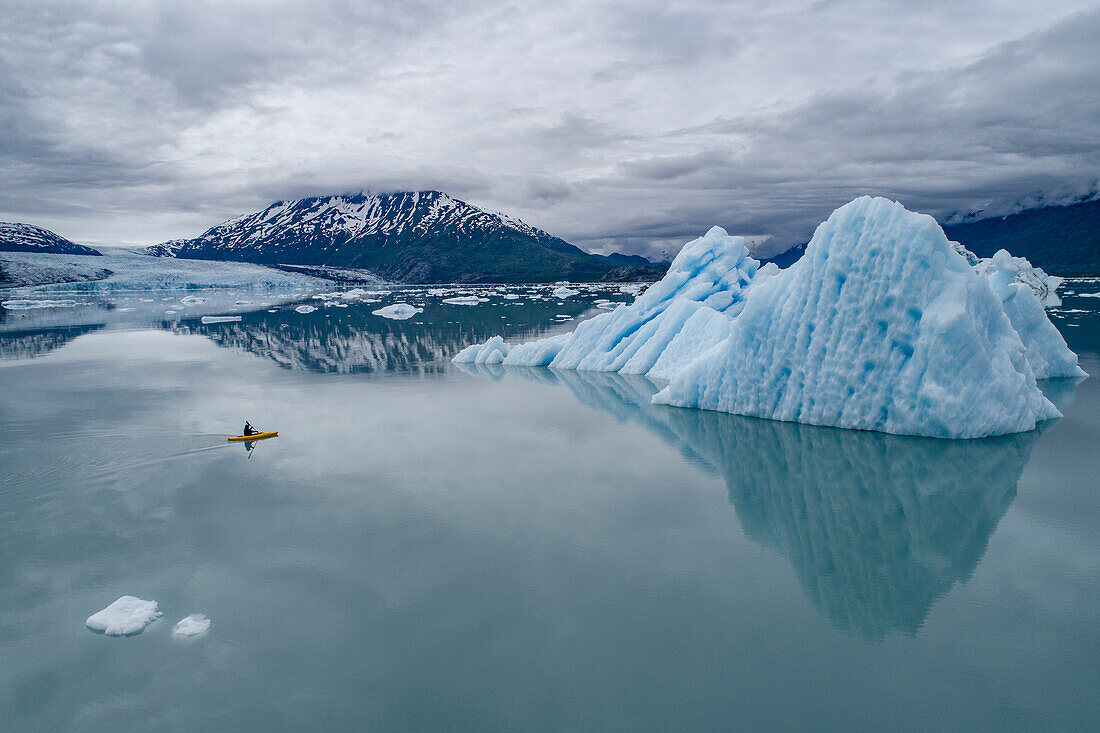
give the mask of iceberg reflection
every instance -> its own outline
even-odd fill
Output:
[[[667,442],[702,460],[725,478],[731,501],[747,537],[782,553],[789,560],[809,600],[837,630],[878,640],[892,633],[917,634],[935,601],[972,574],[985,552],[990,537],[1015,496],[1017,483],[1039,433],[1034,431],[987,439],[958,441],[911,437],[780,422],[721,413],[650,405],[649,398],[658,388],[644,377],[543,369],[538,381],[563,383],[585,405],[643,424]],[[531,369],[508,369],[508,374],[532,380]]]

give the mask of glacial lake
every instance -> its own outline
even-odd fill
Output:
[[[68,295],[61,307],[0,311],[0,729],[8,730],[478,730],[495,729],[1100,730],[1100,297],[1100,281],[1076,280],[1052,317],[1093,378],[1042,383],[1065,417],[1030,433],[976,441],[946,441],[812,427],[650,405],[655,386],[643,378],[537,369],[459,368],[448,360],[462,347],[500,332],[510,339],[559,332],[600,311],[597,300],[631,300],[614,287],[558,301],[547,288],[416,290],[356,299],[241,293],[144,292]],[[157,601],[164,615],[137,636],[114,638],[90,632],[84,620],[124,594]],[[171,635],[175,622],[195,612],[211,618],[209,632],[187,640]],[[225,441],[246,419],[281,436],[250,445]],[[425,309],[406,322],[383,319],[370,312],[400,299]],[[458,291],[487,298],[472,307],[442,303]],[[201,315],[240,314],[240,320],[202,324]]]

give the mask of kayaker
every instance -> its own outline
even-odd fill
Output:
[[[243,435],[247,436],[255,434],[259,432],[254,429],[247,420],[244,427]]]

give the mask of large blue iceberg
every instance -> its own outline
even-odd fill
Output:
[[[1080,376],[1084,374],[1027,283],[1027,261],[1001,253],[989,260],[970,262],[930,216],[916,214],[888,199],[862,197],[838,209],[817,229],[802,258],[786,270],[762,267],[748,255],[743,239],[716,228],[684,247],[665,277],[630,304],[583,322],[574,332],[511,347],[500,341],[462,351],[455,361],[501,360],[503,364],[643,374],[667,383],[654,402],[795,422],[944,438],[972,438],[1026,431],[1060,414],[1038,389],[1036,378]]]

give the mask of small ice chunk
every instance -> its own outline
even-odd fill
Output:
[[[423,311],[423,308],[419,308],[406,303],[396,303],[373,311],[372,314],[378,316],[395,320],[406,320]]]
[[[501,296],[505,299],[513,300],[518,299],[521,297],[517,294],[510,293],[506,293]]]
[[[87,618],[86,625],[89,629],[110,636],[130,636],[139,634],[151,623],[162,616],[156,601],[146,601],[133,596],[122,596],[104,609]]]
[[[579,291],[563,286],[555,288],[552,292],[552,295],[557,298],[565,299],[573,296],[579,294]]]
[[[486,302],[490,299],[476,296],[456,296],[458,297],[446,298],[441,301],[444,303],[454,305],[471,306],[476,305],[482,302]]]
[[[211,621],[203,614],[192,614],[180,620],[173,628],[172,635],[182,637],[193,637],[204,633],[208,631],[211,625]]]
[[[200,319],[202,324],[211,324],[227,322],[238,322],[242,320],[242,317],[238,315],[230,315],[226,316],[204,316]]]
[[[205,300],[205,298],[194,296],[189,296],[184,297],[180,299],[179,303],[186,305],[195,305],[203,303]]]
[[[300,305],[295,308],[296,312],[303,314],[308,314],[313,312],[317,310],[316,306],[306,305]]]

